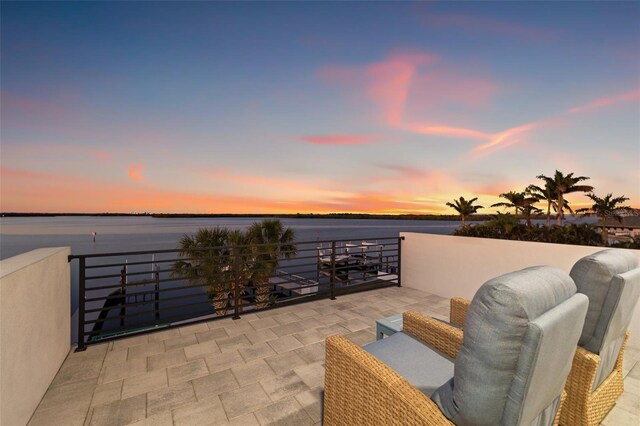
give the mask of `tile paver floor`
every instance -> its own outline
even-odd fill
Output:
[[[329,335],[342,334],[361,346],[375,340],[375,319],[413,310],[442,319],[448,318],[448,299],[407,288],[391,287],[338,297],[336,301],[322,300],[246,315],[235,321],[229,318],[142,335],[89,347],[85,352],[70,353],[30,421],[29,426],[50,425],[160,425],[315,425],[321,422],[320,394],[324,378],[324,340]],[[625,391],[603,425],[640,425],[640,348],[629,347],[625,359]]]

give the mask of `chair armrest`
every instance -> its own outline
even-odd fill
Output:
[[[463,331],[444,322],[420,314],[412,311],[403,312],[403,331],[407,332],[424,343],[433,347],[443,353],[452,358],[456,358],[463,341]]]
[[[454,425],[442,413],[434,402],[414,387],[389,367],[376,358],[342,336],[337,335],[327,338],[326,342],[324,402],[324,425],[329,426],[351,426],[380,424],[389,425]]]
[[[463,298],[458,297],[450,298],[450,323],[460,327],[464,327],[465,320],[471,301]]]

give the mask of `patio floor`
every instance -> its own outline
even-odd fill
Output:
[[[336,301],[324,300],[245,315],[239,320],[223,319],[134,337],[89,347],[85,352],[70,353],[41,402],[28,425],[228,425],[313,425],[321,422],[320,394],[324,378],[324,339],[329,335],[342,334],[360,345],[375,341],[375,320],[411,309],[445,320],[448,316],[449,299],[407,288],[391,287],[367,292],[341,296]],[[627,348],[625,360],[625,392],[603,423],[607,425],[640,425],[640,348]]]

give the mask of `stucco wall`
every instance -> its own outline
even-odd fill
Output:
[[[475,238],[415,233],[401,233],[405,238],[402,245],[402,286],[414,288],[445,297],[457,296],[471,298],[482,284],[493,277],[516,270],[535,265],[552,265],[569,272],[574,263],[582,257],[601,250],[603,247],[594,247]],[[631,332],[630,345],[640,347],[640,307],[637,306],[631,323]],[[635,252],[640,259],[640,250],[631,250]]]
[[[70,348],[70,268],[67,258],[70,252],[70,248],[42,248],[0,261],[0,425],[23,425],[27,423],[69,352]]]

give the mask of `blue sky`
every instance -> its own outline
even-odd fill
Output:
[[[1,89],[2,100],[2,211],[278,212],[361,212],[390,213],[449,212],[444,203],[458,196],[475,197],[485,206],[497,201],[498,193],[522,189],[540,174],[552,175],[556,169],[590,177],[597,194],[628,195],[631,205],[640,206],[640,2],[490,3],[332,3],[2,2]],[[572,205],[587,205],[587,198],[575,194]]]

